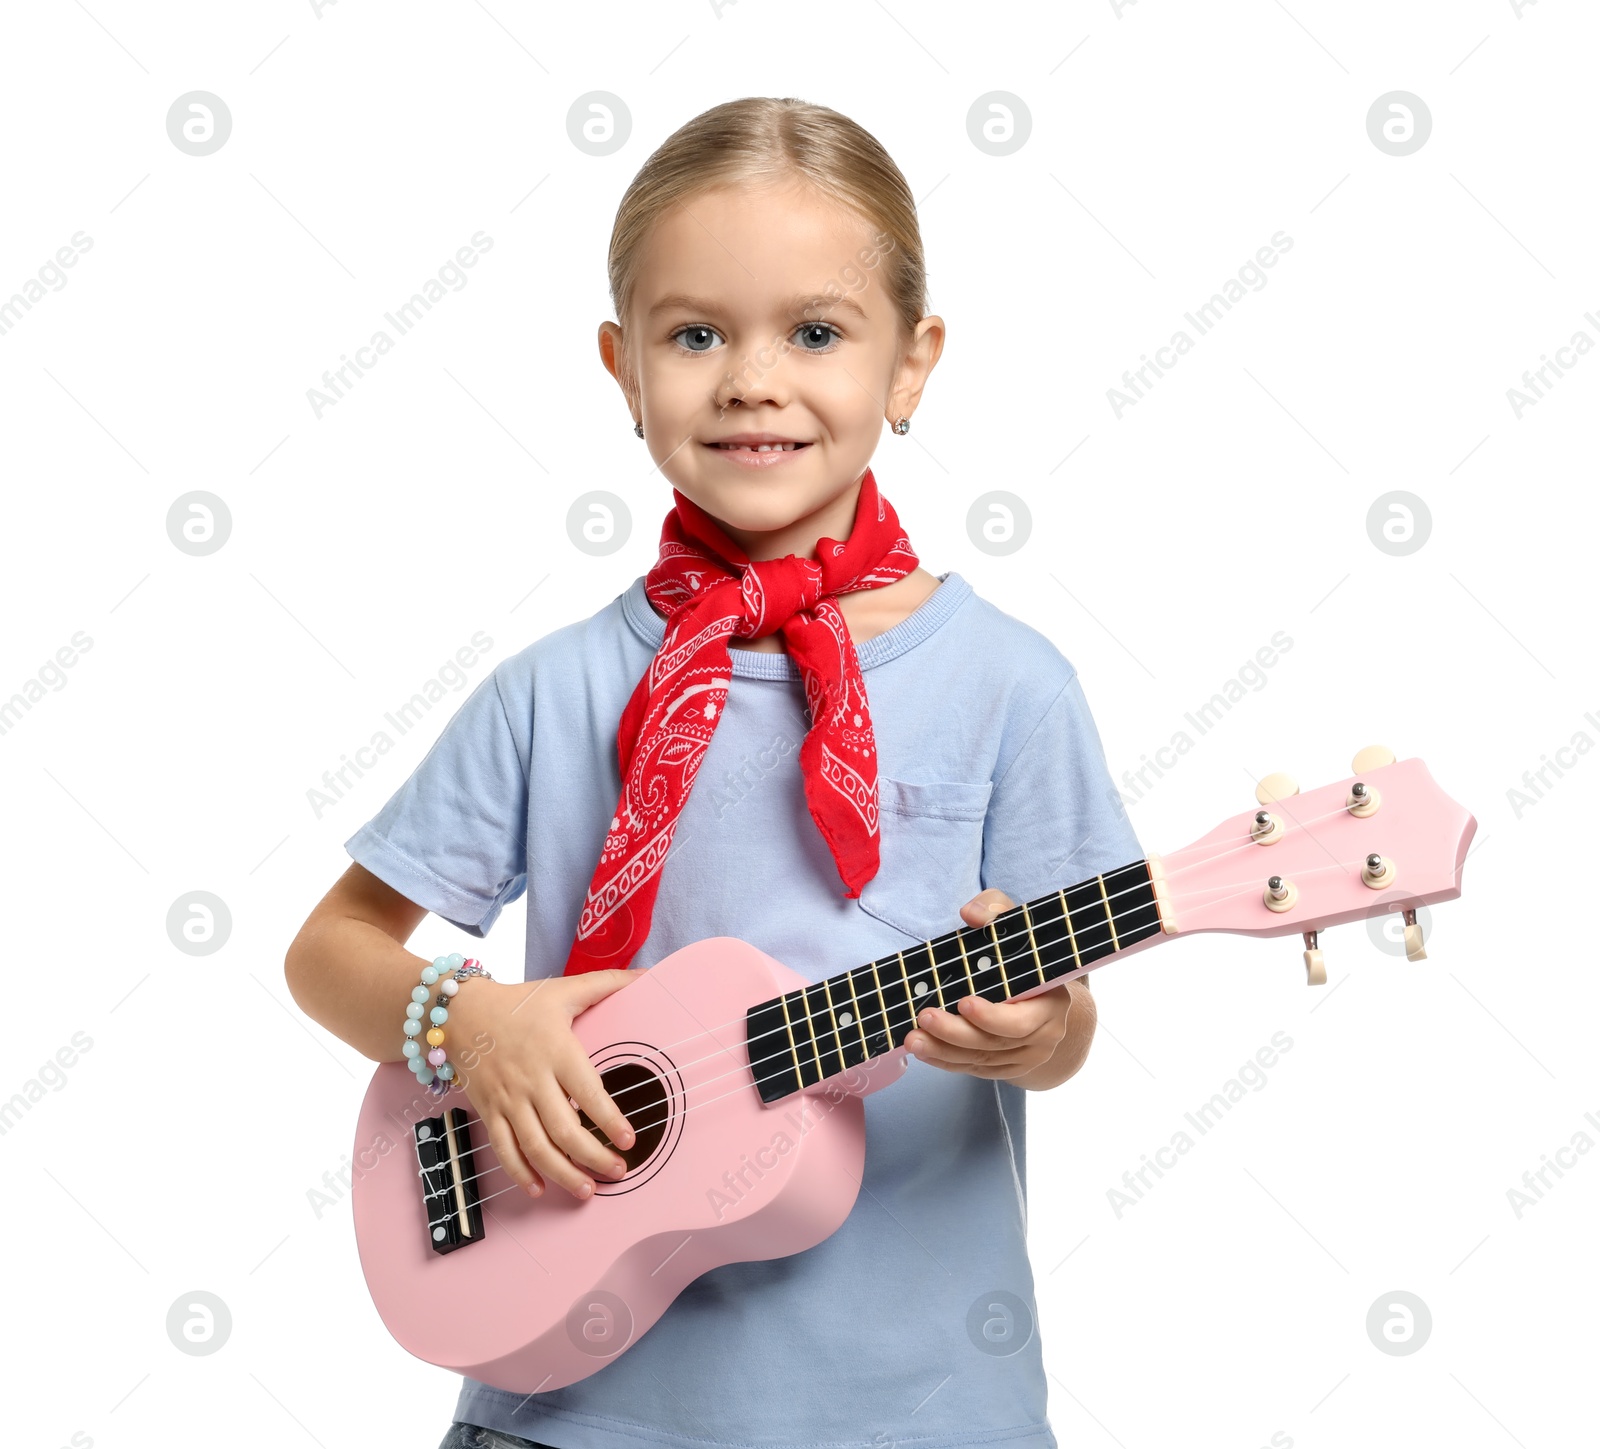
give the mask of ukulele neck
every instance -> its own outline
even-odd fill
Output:
[[[1156,872],[1142,859],[1004,911],[985,927],[964,927],[750,1007],[747,1017],[747,1050],[762,1101],[770,1103],[893,1050],[904,1042],[919,1010],[931,1006],[954,1010],[959,998],[973,993],[997,1004],[1069,980],[1111,956],[1162,933]]]

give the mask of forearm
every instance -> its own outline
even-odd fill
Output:
[[[1050,1058],[1025,1075],[1010,1079],[1014,1084],[1027,1090],[1047,1090],[1060,1084],[1075,1074],[1082,1066],[1088,1055],[1097,1023],[1096,1008],[1085,976],[1066,984],[1070,1002],[1066,1017],[1064,1034]]]
[[[285,959],[285,977],[294,1000],[308,1016],[373,1061],[401,1061],[405,1009],[428,961],[411,952],[379,926],[353,917],[328,914],[308,921],[290,947]]]

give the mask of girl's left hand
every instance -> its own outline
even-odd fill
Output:
[[[972,994],[958,1000],[955,1011],[932,1007],[923,1009],[905,1042],[910,1053],[936,1067],[981,1077],[1009,1079],[1026,1075],[1050,1059],[1065,1035],[1070,996],[1065,985],[1022,1000],[996,1003]],[[961,917],[968,925],[983,926],[1015,904],[1003,891],[988,888],[961,908]]]

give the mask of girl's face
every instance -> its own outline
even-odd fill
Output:
[[[942,319],[925,317],[907,338],[883,281],[883,264],[893,240],[796,179],[763,186],[724,187],[699,193],[662,218],[645,244],[625,327],[606,321],[599,330],[602,359],[621,385],[658,467],[675,487],[721,522],[752,558],[809,552],[816,537],[848,535],[859,485],[887,421],[912,414],[943,343]]]

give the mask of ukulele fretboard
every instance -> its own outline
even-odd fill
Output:
[[[1045,983],[1069,979],[1083,968],[1162,931],[1148,862],[1141,860],[1007,910],[986,927],[965,927],[756,1005],[747,1012],[747,1049],[761,1099],[768,1104],[901,1046],[919,1011],[930,1005],[953,1010],[959,998],[973,993],[996,1003]]]

